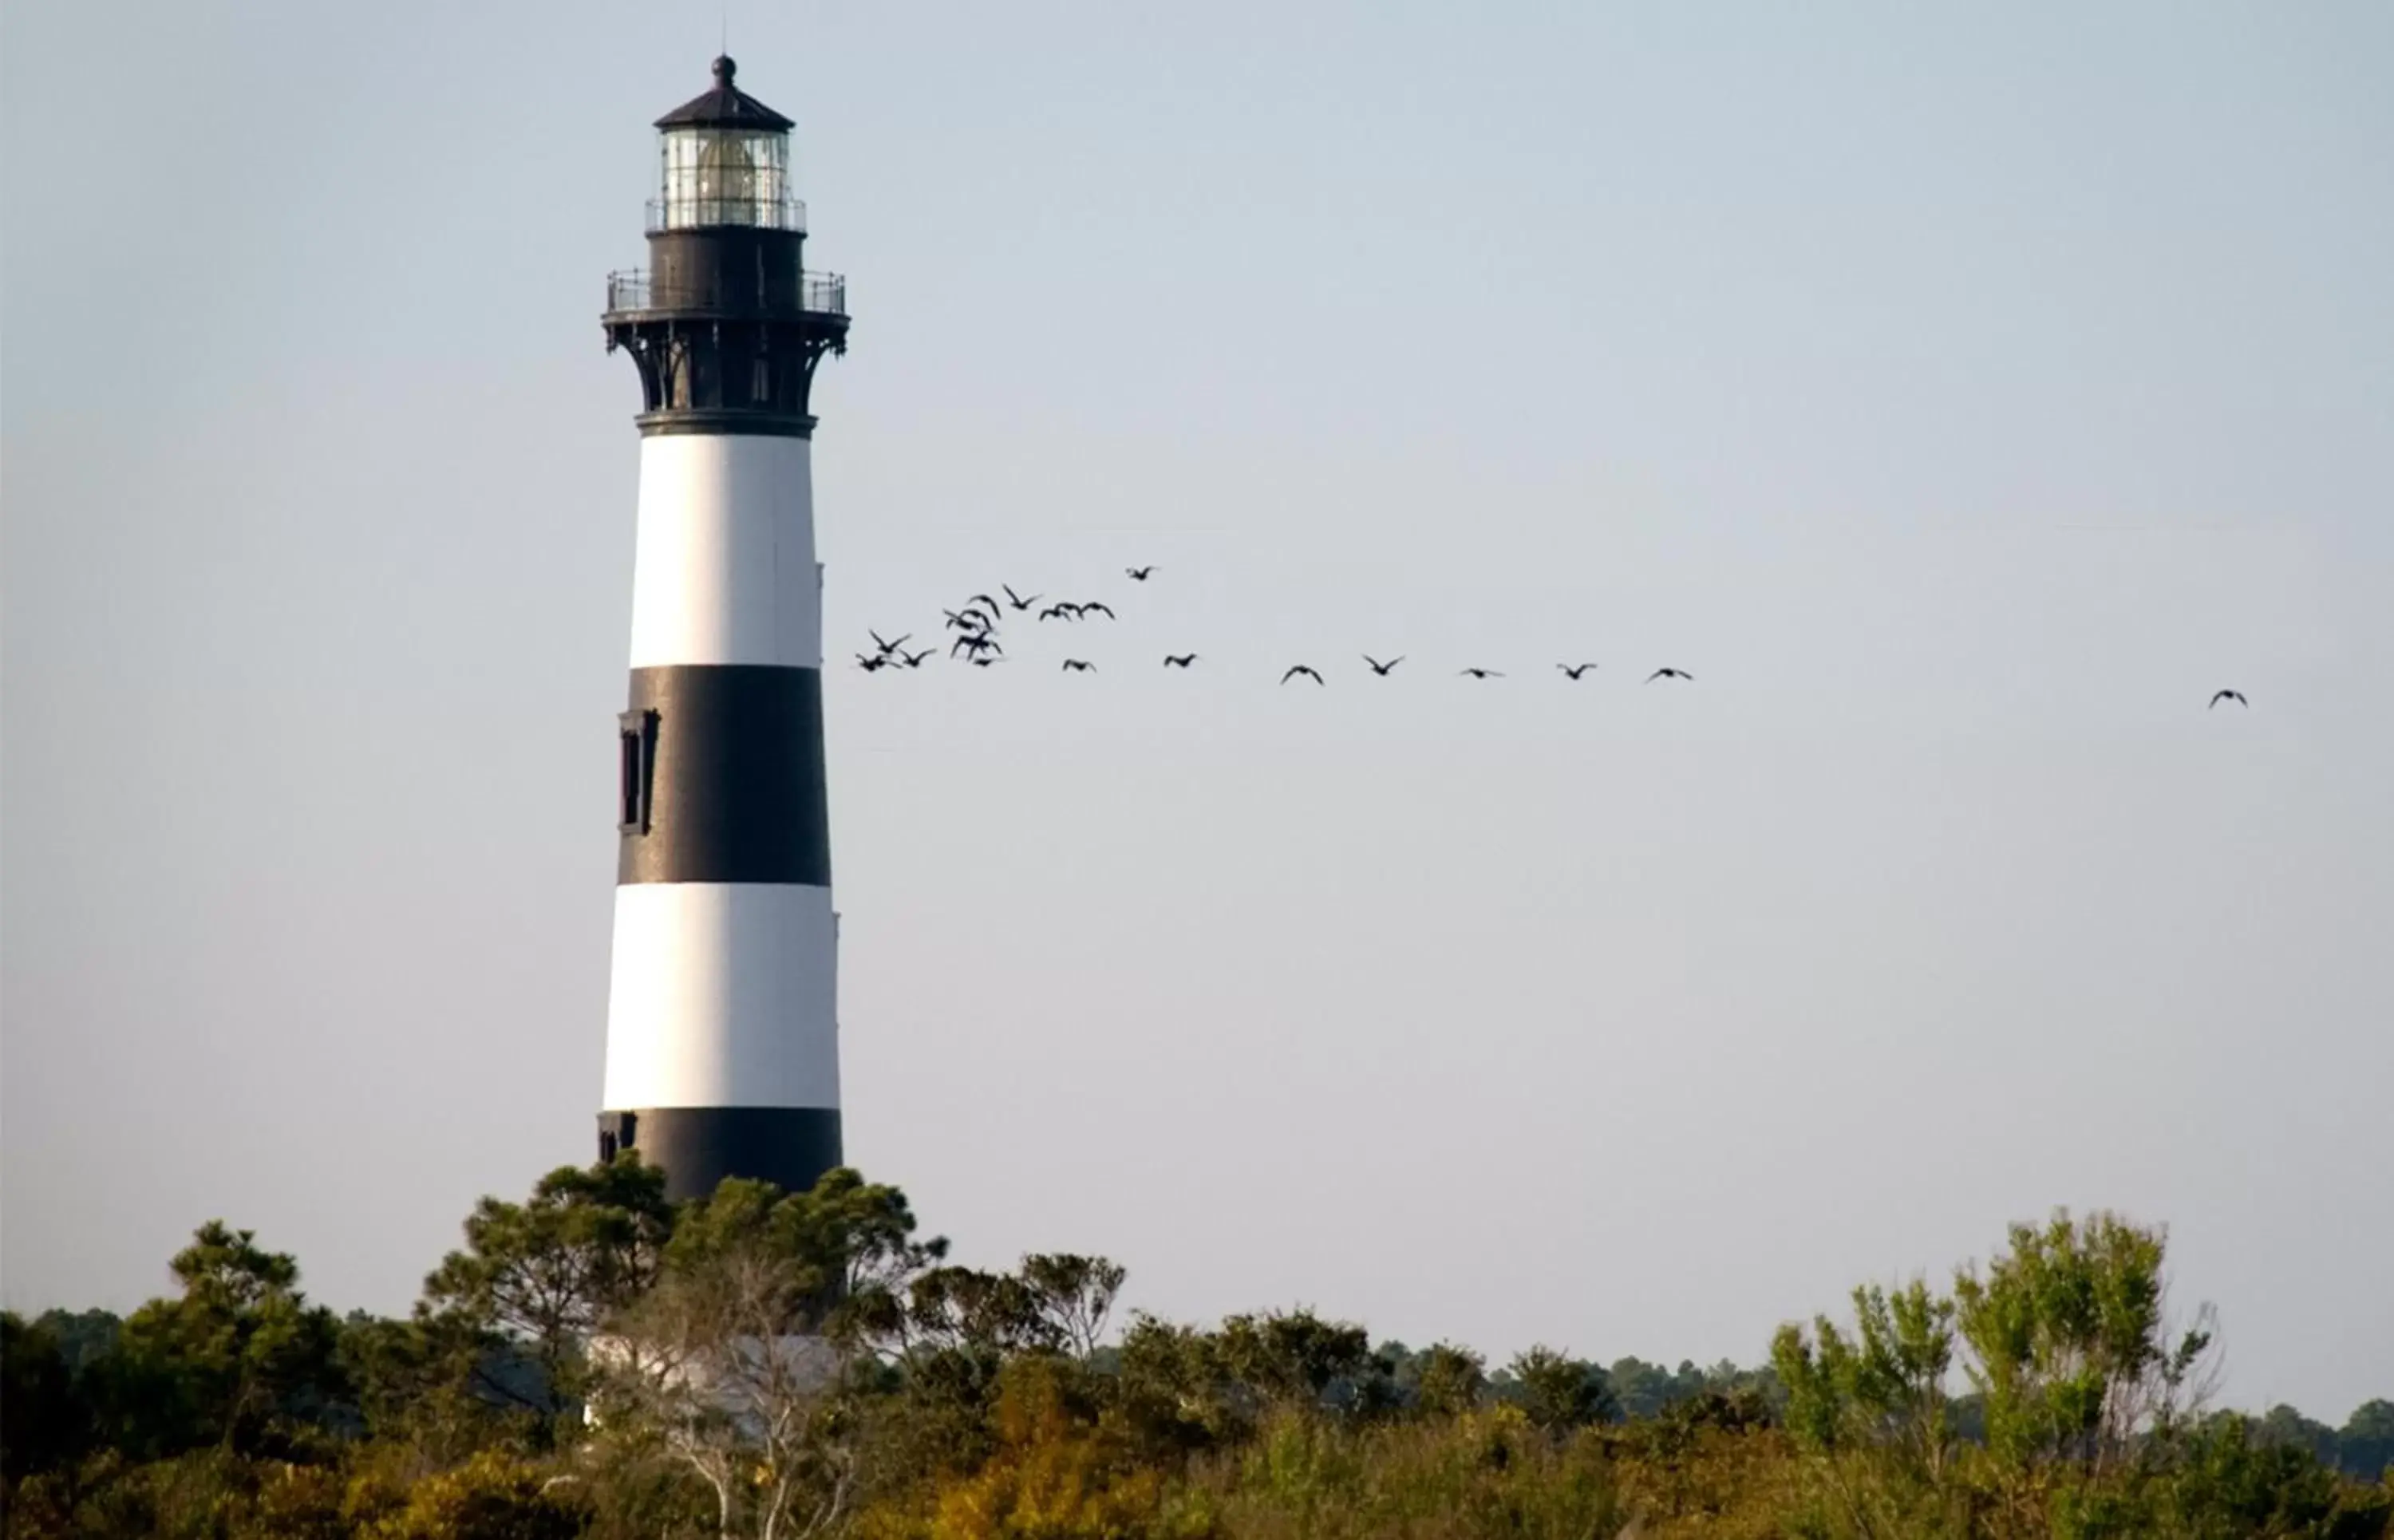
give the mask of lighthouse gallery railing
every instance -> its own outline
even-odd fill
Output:
[[[713,309],[713,297],[653,286],[647,270],[613,272],[608,276],[606,310],[612,314],[652,310],[703,310]],[[801,308],[809,312],[847,315],[844,275],[808,271],[800,279]]]

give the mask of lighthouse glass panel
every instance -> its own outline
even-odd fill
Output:
[[[664,134],[664,178],[656,228],[666,230],[730,225],[788,230],[801,228],[798,207],[789,194],[786,134],[722,128],[670,129]]]

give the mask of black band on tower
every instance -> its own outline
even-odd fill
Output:
[[[771,1181],[788,1191],[806,1191],[826,1172],[843,1164],[841,1112],[835,1108],[717,1107],[641,1109],[601,1112],[598,1119],[600,1159],[610,1159],[622,1149],[636,1149],[645,1162],[664,1167],[668,1198],[677,1201],[709,1195],[727,1175]]]
[[[830,859],[821,674],[819,669],[743,665],[651,666],[632,671],[628,719],[643,724],[625,766],[626,809],[619,852],[618,885],[685,882],[830,885]]]

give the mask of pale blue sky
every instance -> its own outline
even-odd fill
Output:
[[[1100,674],[1063,680],[1044,637],[1010,669],[833,678],[830,700],[849,1152],[980,1262],[1068,1246],[1125,1260],[1137,1304],[1190,1318],[1300,1300],[1409,1339],[1754,1362],[1780,1320],[1837,1307],[1848,1286],[1985,1255],[2009,1220],[2099,1204],[2171,1225],[2179,1299],[2219,1306],[2234,1400],[2341,1416],[2394,1386],[2394,12],[2377,4],[2024,6],[856,5],[730,6],[742,84],[795,118],[814,264],[849,274],[855,347],[822,377],[816,473],[835,651],[994,582],[1117,600],[1121,625],[1073,638]],[[18,4],[5,46],[5,1294],[11,1304],[134,1304],[201,1219],[254,1225],[335,1305],[401,1310],[474,1200],[589,1154],[598,1094],[613,859],[612,736],[628,644],[636,385],[597,326],[605,271],[639,263],[654,115],[703,88],[720,19],[714,4]],[[1361,650],[1413,656],[1388,682],[1361,677]],[[1272,683],[1296,660],[1331,672],[1320,692]]]

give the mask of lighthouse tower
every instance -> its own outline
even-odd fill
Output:
[[[619,852],[599,1157],[628,1147],[664,1169],[671,1196],[708,1194],[728,1175],[804,1189],[842,1159],[835,996],[836,919],[831,896],[822,684],[821,570],[816,559],[810,476],[809,383],[822,356],[846,350],[845,281],[804,270],[805,207],[790,191],[789,120],[737,88],[729,57],[713,61],[714,87],[660,119],[661,181],[648,216],[649,269],[609,278],[606,344],[631,356],[643,391],[628,707],[619,718]]]

